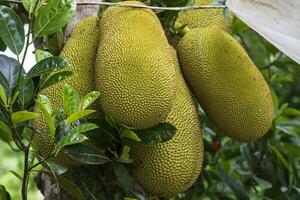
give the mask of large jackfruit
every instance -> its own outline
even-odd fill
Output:
[[[256,67],[240,44],[231,36],[223,30],[214,28],[200,28],[192,30],[186,34],[180,42],[178,48],[179,59],[185,77],[188,83],[204,110],[215,125],[227,135],[237,140],[244,141],[253,141],[258,139],[264,135],[270,128],[272,121],[273,107],[271,93],[269,88],[261,73]]]
[[[95,59],[98,43],[98,38],[99,34],[96,17],[86,17],[76,25],[60,55],[62,57],[68,60],[71,65],[64,70],[73,70],[76,74],[76,75],[68,79],[58,83],[45,89],[40,93],[46,96],[51,100],[53,110],[63,107],[62,90],[64,84],[69,84],[78,90],[80,96],[83,96],[90,92],[95,90],[94,85],[94,69]],[[48,126],[38,106],[36,106],[34,111],[39,113],[40,117],[36,120],[34,120],[33,125],[38,132],[34,137],[33,147],[37,150],[40,157],[47,157],[51,148],[53,141],[50,137],[48,131]],[[58,156],[53,159],[53,161],[67,166],[75,163],[64,153],[59,153]]]
[[[230,28],[232,21],[232,17],[231,13],[227,18],[224,15],[224,10],[222,9],[198,9],[196,10],[191,10],[181,11],[178,15],[176,22],[181,24],[182,25],[187,25],[190,29],[194,28],[207,27],[218,27],[227,30]],[[211,0],[195,0],[194,6],[211,5],[215,1]]]
[[[169,141],[155,145],[144,145],[136,143],[129,143],[130,148],[130,156],[134,159],[133,174],[135,178],[145,190],[153,194],[167,197],[186,190],[195,182],[201,170],[204,150],[203,149],[203,143],[201,131],[196,108],[192,99],[188,88],[181,74],[178,64],[175,49],[174,51],[175,59],[177,66],[176,78],[177,84],[177,91],[174,105],[166,120],[168,122],[174,125],[177,129],[175,136]]]
[[[175,69],[167,40],[159,20],[151,10],[147,9],[139,9],[120,7],[110,7],[104,13],[100,22],[100,38],[96,64],[96,84],[97,88],[102,94],[100,98],[101,106],[105,112],[111,115],[118,123],[138,129],[143,129],[151,127],[166,119],[167,116],[171,109],[175,95]],[[122,3],[131,4],[145,5],[139,2],[130,1]]]

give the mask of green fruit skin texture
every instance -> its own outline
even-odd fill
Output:
[[[66,43],[60,55],[62,57],[68,60],[70,65],[62,70],[73,70],[76,75],[68,79],[47,88],[41,92],[42,95],[46,95],[51,101],[53,110],[63,107],[62,90],[64,84],[69,84],[78,90],[79,95],[82,97],[88,93],[95,90],[94,69],[99,34],[96,17],[86,17],[75,26],[71,34],[71,36]],[[33,121],[33,126],[39,132],[34,136],[33,143],[34,150],[37,150],[39,157],[44,158],[48,156],[53,142],[53,140],[49,135],[48,130],[48,126],[40,110],[39,106],[35,106],[35,112],[39,113],[40,117],[36,120]],[[53,161],[66,166],[75,165],[74,161],[70,157],[63,153],[59,153],[57,157],[55,157],[50,161]]]
[[[173,124],[177,129],[175,136],[170,140],[166,142],[154,145],[145,145],[131,142],[129,144],[131,157],[134,161],[134,165],[132,169],[134,177],[141,186],[148,192],[160,196],[169,197],[178,193],[186,191],[196,180],[200,173],[202,167],[203,155],[204,152],[202,136],[198,117],[197,110],[191,96],[188,88],[181,74],[177,59],[175,49],[174,52],[177,68],[176,77],[177,87],[175,103],[165,122]]]
[[[239,43],[231,36],[223,30],[216,28],[200,28],[192,30],[186,34],[180,42],[178,48],[179,59],[185,77],[191,89],[197,98],[204,110],[215,125],[228,136],[239,141],[254,141],[262,137],[268,131],[272,124],[273,106],[271,92],[264,78],[260,72]]]
[[[225,30],[229,30],[231,26],[233,17],[230,13],[228,17],[224,17],[224,10],[222,9],[196,9],[198,10],[193,10],[181,11],[178,15],[176,22],[181,24],[182,25],[186,25],[191,29],[195,28],[208,27],[216,27],[221,28]],[[214,0],[195,0],[194,6],[198,6],[209,5],[213,4]]]
[[[175,67],[172,61],[172,57],[167,40],[159,20],[151,10],[120,7],[109,7],[104,13],[101,19],[100,26],[100,39],[96,64],[96,84],[97,88],[102,94],[100,98],[100,102],[101,106],[106,113],[110,114],[117,123],[125,125],[132,128],[141,129],[149,128],[156,125],[165,119],[170,111],[175,97]],[[130,4],[145,5],[139,2],[130,1],[122,3]]]

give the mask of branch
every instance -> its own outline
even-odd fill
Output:
[[[112,6],[126,7],[135,8],[145,8],[155,10],[159,10],[178,11],[187,10],[206,9],[225,9],[228,7],[224,5],[210,5],[196,6],[192,6],[174,7],[160,7],[156,6],[138,5],[131,5],[122,3],[104,2],[77,2],[79,3],[75,3],[79,6],[90,5],[94,5],[101,6],[99,5]],[[4,2],[11,3],[21,4],[23,2],[16,0],[7,0]]]

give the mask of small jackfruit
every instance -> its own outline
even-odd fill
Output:
[[[175,49],[174,52],[177,67],[176,71],[177,91],[174,105],[166,120],[166,122],[173,124],[177,129],[174,137],[166,142],[154,145],[145,145],[131,142],[129,143],[130,151],[130,155],[134,162],[132,170],[135,178],[140,185],[147,191],[153,194],[160,196],[168,197],[187,190],[196,180],[201,170],[204,150],[203,149],[203,141],[197,111],[187,86],[181,74],[178,64]]]
[[[191,90],[193,91],[204,110],[215,125],[228,136],[241,141],[253,141],[262,137],[269,129],[272,123],[273,106],[271,94],[269,87],[261,73],[256,67],[240,44],[231,36],[220,28],[200,28],[192,30],[186,34],[180,42],[178,48],[179,59],[185,77]]]
[[[96,64],[96,88],[101,91],[100,104],[104,111],[109,114],[115,119],[117,123],[138,129],[145,129],[153,126],[166,119],[167,116],[171,109],[175,95],[175,69],[167,40],[159,20],[155,14],[149,9],[140,9],[120,7],[110,7],[104,13],[100,22],[100,39]],[[135,1],[123,2],[129,4],[144,5],[143,3]]]
[[[60,56],[68,60],[70,65],[63,70],[73,70],[76,74],[75,76],[44,89],[41,93],[49,98],[52,104],[53,110],[63,107],[62,90],[64,84],[70,84],[78,91],[80,96],[83,96],[90,92],[95,90],[94,71],[94,66],[99,34],[96,17],[86,17],[75,26],[71,35],[61,53]],[[39,156],[44,158],[48,156],[51,149],[53,141],[48,132],[48,126],[40,110],[39,106],[35,106],[35,112],[40,113],[39,118],[33,121],[33,127],[37,130],[37,134],[34,135],[33,144],[34,149],[37,150]],[[53,161],[66,166],[73,165],[74,163],[70,158],[70,157],[63,153],[59,153],[57,157],[53,158]]]
[[[177,20],[176,18],[176,23],[178,23],[181,25],[185,25],[190,29],[194,28],[209,27],[218,27],[227,30],[230,28],[232,21],[232,15],[230,14],[226,18],[224,15],[224,9],[194,9],[196,10],[191,10],[181,11],[178,15]],[[211,0],[195,0],[194,5],[195,6],[211,5],[215,1]]]

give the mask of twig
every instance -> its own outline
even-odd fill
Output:
[[[138,5],[131,5],[122,3],[104,2],[79,2],[78,1],[77,6],[92,5],[96,5],[101,6],[99,5],[112,6],[126,7],[135,8],[145,8],[155,10],[159,10],[178,11],[187,10],[206,9],[225,9],[228,7],[225,5],[210,5],[196,6],[192,6],[174,7],[160,7],[156,6]],[[4,2],[11,3],[16,3],[18,4],[23,2],[16,0],[7,0]]]

